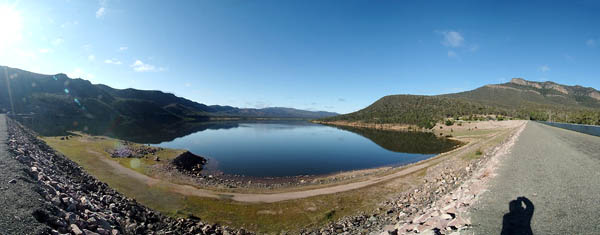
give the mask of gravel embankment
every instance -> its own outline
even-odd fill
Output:
[[[472,208],[471,213],[473,225],[471,232],[478,234],[500,234],[503,229],[509,233],[526,230],[530,228],[533,234],[600,234],[600,137],[593,136],[548,126],[534,122],[530,122],[515,145],[511,153],[506,157],[497,171],[497,175],[490,183],[489,191],[484,194],[478,204]],[[533,205],[533,214],[530,224],[528,215],[519,209],[509,215],[509,203],[519,197],[526,197]],[[504,221],[505,213],[508,220]]]
[[[4,232],[0,229],[0,234],[44,233],[53,234],[84,234],[88,235],[99,234],[105,235],[126,234],[247,234],[243,229],[234,231],[226,227],[205,223],[196,218],[185,218],[175,219],[164,215],[138,204],[135,200],[125,197],[88,174],[79,166],[65,157],[56,153],[48,146],[36,138],[35,134],[14,121],[7,119],[8,138],[7,148],[21,166],[10,166],[13,172],[23,172],[21,178],[17,179],[17,185],[37,188],[37,195],[30,189],[23,188],[24,193],[2,202],[8,204],[12,203],[18,208],[19,196],[28,201],[22,209],[15,209],[10,206],[4,207],[7,211],[0,221],[11,224],[10,230]],[[4,195],[10,196],[21,192],[12,184]],[[15,223],[17,219],[4,216],[8,214],[12,216],[19,216],[19,223]],[[0,138],[7,132],[0,129]],[[46,231],[42,230],[45,224],[50,229]],[[26,184],[22,182],[32,182]]]
[[[30,177],[26,174],[26,167],[15,159],[13,155],[8,152],[7,145],[8,136],[5,116],[0,114],[0,206],[2,213],[0,217],[0,234],[39,234],[49,230],[49,227],[44,224],[37,221],[32,215],[33,210],[44,207],[43,199],[37,191],[39,188],[36,182],[32,181]]]
[[[500,145],[488,150],[479,158],[468,162],[456,159],[456,156],[445,160],[437,165],[429,168],[423,182],[414,186],[409,190],[398,195],[390,195],[392,199],[381,203],[379,208],[372,212],[365,212],[360,215],[343,218],[320,229],[306,231],[302,234],[373,234],[382,235],[411,234],[450,234],[457,233],[469,227],[470,222],[466,215],[467,208],[474,200],[476,195],[480,193],[480,189],[470,191],[471,187],[464,187],[464,182],[471,181],[475,173],[479,174],[483,167],[487,167],[490,160],[500,152],[504,150],[506,145],[511,145],[520,132],[516,128],[510,137],[504,140]]]

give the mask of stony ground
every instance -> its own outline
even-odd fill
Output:
[[[23,188],[9,187],[3,194],[8,196],[13,195],[12,202],[19,202],[25,206],[17,204],[3,208],[2,223],[9,224],[6,231],[0,230],[0,234],[83,234],[87,235],[102,234],[247,234],[243,229],[235,231],[222,226],[204,223],[197,218],[186,218],[176,219],[164,216],[139,204],[135,200],[125,197],[98,180],[84,172],[79,166],[65,157],[56,153],[44,143],[36,138],[34,134],[10,119],[5,123],[2,115],[0,122],[0,127],[7,126],[8,134],[6,147],[13,158],[22,165],[10,168],[23,172],[22,177],[17,179],[16,187],[24,184],[18,182],[32,182]],[[15,194],[24,191],[23,196],[32,196],[26,199],[32,203],[21,202]],[[32,186],[38,194],[32,193],[31,189],[24,188]],[[16,220],[14,216],[22,217],[22,222]],[[11,202],[4,199],[2,203]],[[7,132],[0,130],[5,136]],[[3,216],[8,214],[14,218]]]
[[[503,230],[509,234],[526,234],[521,232],[530,229],[535,234],[600,234],[600,138],[533,122],[530,122],[515,145],[512,151],[503,161],[497,171],[497,175],[490,183],[489,192],[484,193],[479,201],[471,210],[473,226],[467,233],[482,234],[500,234]],[[522,210],[515,210],[509,215],[509,203],[519,197],[526,197],[533,205],[533,213],[531,217]],[[517,204],[524,205],[520,200]]]
[[[490,162],[500,155],[504,155],[509,148],[514,144],[524,126],[523,125],[512,131],[510,136],[499,145],[483,153],[480,158],[469,161],[458,160],[456,155],[427,170],[427,174],[422,183],[414,186],[410,191],[395,195],[389,200],[381,203],[377,211],[360,215],[343,218],[320,229],[306,231],[302,234],[371,234],[375,235],[416,234],[455,234],[468,228],[471,223],[466,213],[469,206],[476,201],[476,197],[482,193],[484,189],[482,185],[488,177],[486,168],[496,163]],[[513,123],[521,126],[523,122]],[[474,145],[469,148],[474,148],[480,145]]]
[[[37,221],[32,215],[34,210],[43,207],[43,198],[36,192],[37,184],[31,180],[29,176],[25,173],[27,168],[15,159],[8,151],[6,142],[8,138],[7,134],[6,118],[0,114],[0,206],[2,213],[0,217],[0,234],[38,234],[48,230],[48,226]]]
[[[521,127],[516,129],[503,143],[489,150],[479,159],[468,166],[466,170],[471,173],[467,179],[456,182],[460,182],[460,186],[456,188],[429,205],[426,205],[411,217],[400,221],[394,226],[389,226],[383,234],[405,234],[409,233],[432,234],[457,234],[468,229],[471,224],[470,216],[467,212],[471,205],[473,205],[485,191],[489,182],[493,176],[493,172],[499,163],[512,149],[526,125],[522,125]],[[438,183],[444,183],[444,181]]]

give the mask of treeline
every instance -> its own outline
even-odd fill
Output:
[[[588,110],[559,111],[551,110],[545,111],[547,112],[541,111],[535,112],[531,112],[531,120],[547,121],[567,123],[581,124],[592,125],[600,125],[600,111]]]

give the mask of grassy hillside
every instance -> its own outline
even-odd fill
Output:
[[[425,128],[431,128],[435,123],[440,122],[447,118],[457,118],[470,119],[476,116],[487,115],[498,115],[512,117],[520,119],[547,120],[585,124],[600,125],[600,93],[594,89],[577,86],[567,86],[549,82],[532,82],[521,79],[514,79],[509,83],[494,85],[489,85],[470,91],[452,94],[433,96],[393,95],[384,97],[367,107],[354,113],[321,119],[326,122],[337,121],[390,124],[402,124],[415,125]]]
[[[359,122],[385,124],[394,123],[413,125],[426,128],[431,128],[439,121],[448,117],[467,116],[484,113],[506,115],[503,110],[490,106],[483,105],[465,100],[452,98],[432,96],[400,95],[385,96],[366,108],[356,112],[344,115],[321,119],[324,121],[338,121]]]

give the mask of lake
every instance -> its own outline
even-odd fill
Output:
[[[444,138],[439,138],[430,133],[389,131],[369,129],[365,128],[335,127],[302,121],[212,121],[179,123],[166,126],[148,125],[127,125],[113,121],[109,122],[90,119],[71,119],[62,117],[40,116],[32,116],[19,120],[24,124],[44,136],[55,136],[66,135],[68,131],[82,131],[92,135],[108,136],[130,141],[164,147],[186,149],[195,154],[209,159],[208,169],[221,173],[257,177],[279,177],[305,175],[321,175],[344,171],[410,164],[456,148],[461,143]]]
[[[195,154],[208,158],[211,167],[226,174],[242,175],[257,177],[278,177],[304,175],[319,175],[351,170],[403,165],[426,159],[457,147],[458,142],[436,137],[430,133],[402,132],[374,130],[358,128],[339,128],[302,121],[273,121],[269,122],[235,122],[221,123],[197,132],[155,145],[170,148],[188,149]]]
[[[590,125],[579,124],[565,123],[552,122],[544,121],[540,121],[540,123],[556,127],[574,131],[587,134],[596,136],[600,136],[600,126]]]

